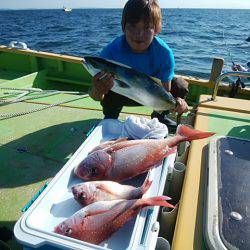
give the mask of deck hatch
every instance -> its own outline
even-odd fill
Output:
[[[249,193],[250,189],[250,141],[231,137],[220,137],[211,142],[209,148],[208,181],[207,191],[205,231],[208,245],[213,249],[250,249],[250,197]]]

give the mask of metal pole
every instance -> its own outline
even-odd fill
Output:
[[[247,77],[247,78],[250,77],[250,72],[233,71],[231,72],[229,72],[222,74],[217,78],[215,86],[213,92],[211,99],[214,100],[215,100],[215,99],[217,95],[218,90],[220,82],[226,77],[230,76]]]

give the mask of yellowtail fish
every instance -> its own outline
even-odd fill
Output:
[[[99,72],[102,71],[109,73],[114,77],[114,85],[111,90],[117,93],[127,97],[145,106],[151,107],[157,111],[161,111],[173,109],[176,107],[176,102],[174,97],[162,87],[160,80],[151,77],[141,72],[139,72],[127,66],[114,61],[104,59],[99,57],[85,56],[83,61],[83,65],[89,73],[93,76]]]

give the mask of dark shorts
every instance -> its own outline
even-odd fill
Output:
[[[109,91],[104,97],[104,98],[101,102],[101,104],[103,108],[104,119],[117,119],[124,105],[125,106],[142,106],[142,105],[126,97],[116,93],[112,91]],[[183,79],[184,78],[178,77],[174,77],[172,81],[171,82],[171,93],[175,98],[178,97],[185,99],[188,93],[188,82]]]

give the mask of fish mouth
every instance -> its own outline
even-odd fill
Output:
[[[81,191],[78,191],[76,187],[72,187],[72,192],[76,200],[78,200],[82,202],[85,200],[86,196],[85,192]]]
[[[76,175],[80,178],[82,178],[86,179],[88,175],[88,171],[85,170],[84,167],[80,166],[82,165],[80,164],[76,166],[74,170],[75,175]]]
[[[79,193],[76,187],[72,187],[71,190],[75,198],[76,197],[78,199],[81,193],[80,191]]]
[[[54,232],[58,234],[62,234],[61,227],[59,224],[58,227],[57,225],[54,229]]]

